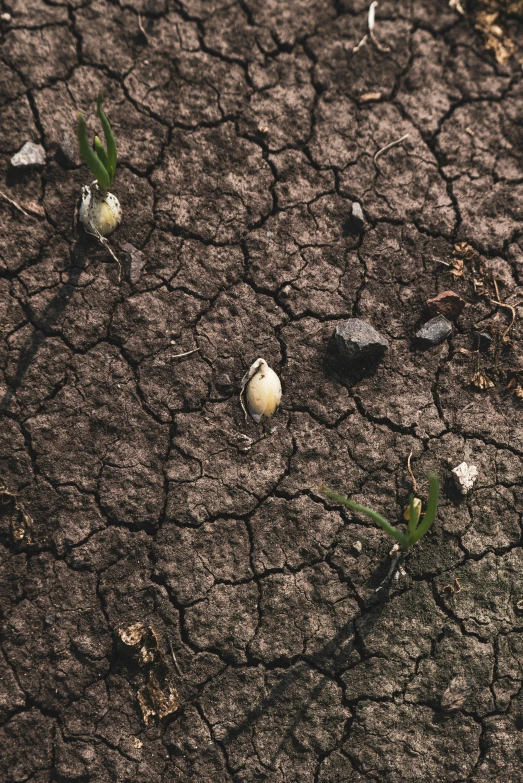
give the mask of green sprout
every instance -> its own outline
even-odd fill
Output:
[[[403,550],[407,550],[421,539],[428,531],[436,518],[438,502],[439,489],[437,477],[433,474],[429,474],[429,495],[425,514],[420,523],[421,505],[411,493],[409,500],[409,506],[406,515],[408,522],[406,535],[401,532],[375,511],[360,505],[341,495],[325,487],[321,487],[320,491],[329,499],[369,518],[382,528],[386,533],[397,541]]]
[[[87,126],[82,112],[77,113],[78,128],[77,134],[81,156],[98,182],[100,188],[103,192],[108,190],[114,177],[117,161],[116,145],[112,129],[106,116],[102,109],[103,95],[100,91],[97,101],[97,113],[102,125],[107,149],[105,150],[99,137],[94,136],[94,148],[89,144]]]

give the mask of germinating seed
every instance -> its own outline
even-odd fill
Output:
[[[244,400],[245,400],[248,412],[256,423],[260,422],[263,416],[270,418],[276,412],[281,400],[282,392],[280,379],[263,358],[258,358],[251,366],[243,378],[240,399],[242,406],[245,412]]]

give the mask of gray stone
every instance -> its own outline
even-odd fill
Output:
[[[422,326],[420,330],[415,335],[415,339],[421,346],[426,347],[435,346],[440,344],[448,338],[452,333],[452,325],[450,321],[442,315],[433,318]]]
[[[10,162],[13,167],[20,168],[32,167],[45,165],[45,149],[41,145],[30,142],[26,142],[20,150],[12,157]]]
[[[389,346],[387,339],[385,338],[370,325],[356,318],[351,318],[338,324],[335,331],[335,342],[339,352],[340,357],[351,362],[359,361],[365,359],[376,359],[380,358]]]

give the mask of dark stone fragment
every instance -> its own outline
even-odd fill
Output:
[[[358,202],[353,202],[352,207],[352,212],[350,217],[347,222],[346,229],[349,234],[359,234],[363,231],[364,225],[364,218],[361,206]]]
[[[430,315],[434,317],[438,315],[442,315],[449,319],[455,319],[460,315],[465,305],[465,301],[457,294],[450,290],[442,292],[432,299],[427,300],[427,304]]]
[[[388,341],[378,332],[373,327],[357,318],[352,318],[338,324],[335,331],[335,341],[340,357],[351,362],[357,362],[365,359],[374,360],[380,358],[389,346]]]
[[[419,331],[415,335],[415,339],[418,344],[424,347],[436,346],[440,344],[452,334],[452,325],[449,320],[442,315],[432,319],[423,325]]]

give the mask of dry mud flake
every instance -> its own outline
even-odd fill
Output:
[[[379,2],[373,42],[367,38],[369,2],[180,0],[175,7],[164,0],[13,2],[1,16],[0,265],[0,509],[0,713],[1,781],[133,783],[398,783],[515,781],[520,778],[523,676],[521,524],[522,248],[521,17],[512,12],[493,20],[464,17],[445,0]],[[121,281],[115,260],[75,225],[75,202],[90,177],[75,148],[75,113],[83,110],[90,129],[101,132],[92,101],[101,89],[117,141],[119,162],[113,187],[123,209],[123,222],[111,240],[115,255],[137,261]],[[440,478],[440,507],[435,527],[407,557],[388,590],[375,591],[389,571],[391,540],[365,517],[326,503],[319,488],[325,484],[398,523],[415,480],[422,499],[430,471]],[[242,375],[262,356],[283,382],[282,406],[269,422],[246,421],[238,400]],[[336,326],[358,318],[382,334],[390,347],[374,368],[344,366],[332,345]],[[425,308],[451,290],[459,300],[449,341],[422,349],[412,339],[432,314]],[[467,498],[457,493],[450,471],[462,462],[478,467],[478,479]],[[39,167],[15,168],[10,161],[27,142],[42,147]],[[491,38],[496,24],[517,50],[508,60]]]

